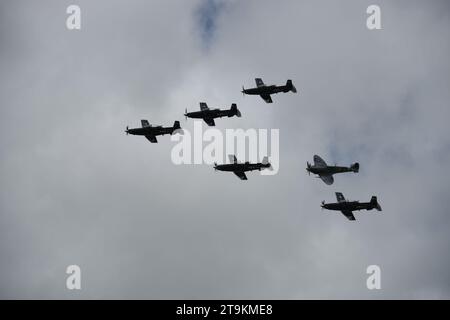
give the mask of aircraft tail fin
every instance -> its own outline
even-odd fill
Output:
[[[293,86],[292,80],[289,79],[288,81],[287,79],[286,86],[288,89],[289,90],[294,93],[298,92],[297,91],[297,90],[294,85]]]
[[[372,196],[370,203],[371,203],[373,207],[379,211],[382,211],[381,207],[377,200],[377,197],[376,196]]]
[[[237,107],[237,106],[234,102],[231,106],[230,110],[234,112],[234,113],[237,117],[241,117],[241,113]]]
[[[265,156],[262,160],[262,164],[265,165],[269,165],[267,166],[271,167],[271,165],[267,156]]]
[[[178,134],[182,134],[183,136],[184,132],[182,128],[181,129],[180,123],[179,121],[175,121],[173,127],[172,135],[178,133]]]
[[[354,173],[358,173],[359,171],[359,163],[357,162],[353,164],[350,166],[350,168]]]

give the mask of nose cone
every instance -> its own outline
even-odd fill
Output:
[[[128,134],[134,135],[135,133],[135,129],[131,128],[129,128],[127,127],[125,131],[125,132],[128,136]]]

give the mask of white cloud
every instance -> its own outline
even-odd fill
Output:
[[[269,1],[226,2],[215,20],[216,30],[206,51],[195,16],[203,2],[87,1],[79,4],[82,9],[82,31],[73,34],[64,28],[65,4],[50,1],[46,6],[29,3],[10,4],[9,13],[24,20],[0,19],[9,28],[0,28],[3,45],[0,52],[1,76],[1,187],[0,295],[9,298],[408,298],[449,297],[448,226],[450,222],[445,205],[449,187],[446,165],[450,157],[448,126],[449,74],[448,6],[443,3],[419,3],[406,7],[382,1],[383,31],[368,31],[365,26],[365,10],[369,2],[285,1],[282,5]],[[181,119],[185,108],[195,109],[202,100],[221,107],[236,101],[244,117],[225,119],[216,127],[280,128],[280,173],[274,177],[252,174],[246,183],[206,166],[174,166],[170,161],[171,141],[165,136],[154,146],[142,138],[123,134],[126,125],[137,126],[141,117],[164,126]],[[358,214],[356,223],[349,223],[342,215],[320,210],[320,200],[333,201],[335,191],[341,191],[350,199],[366,200],[377,194],[384,212]],[[316,152],[332,163],[361,162],[360,174],[338,175],[332,188],[305,174],[304,166]],[[283,83],[291,77],[300,93],[275,95],[273,105],[266,105],[260,98],[240,95],[241,85],[250,86],[258,75],[268,83]],[[65,290],[65,268],[71,264],[79,264],[83,273],[82,292],[76,295]],[[366,290],[366,267],[374,263],[382,268],[382,290],[377,292]],[[191,119],[181,125],[192,129]]]

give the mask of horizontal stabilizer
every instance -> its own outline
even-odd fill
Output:
[[[358,173],[359,171],[359,163],[355,163],[353,164],[352,164],[350,168],[354,173]]]
[[[231,106],[230,110],[234,112],[234,113],[237,117],[241,117],[241,113],[237,107],[237,106],[234,102]]]
[[[370,203],[374,206],[373,207],[379,211],[382,211],[382,209],[380,205],[377,200],[377,197],[376,196],[372,196]]]
[[[262,164],[264,165],[268,165],[269,168],[271,168],[271,163],[270,165],[269,159],[266,155],[262,160]]]
[[[298,92],[297,91],[297,90],[294,85],[293,86],[292,80],[287,80],[287,81],[286,85],[289,90],[294,93]]]

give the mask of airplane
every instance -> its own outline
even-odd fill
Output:
[[[253,88],[245,89],[243,86],[241,91],[245,96],[245,94],[252,95],[260,95],[262,99],[268,103],[272,103],[271,94],[275,94],[281,92],[285,93],[290,91],[296,93],[297,91],[291,80],[287,80],[286,85],[282,86],[270,85],[265,85],[261,78],[255,78],[255,80],[257,87]]]
[[[342,193],[336,192],[337,203],[325,203],[325,201],[322,201],[321,207],[329,210],[333,210],[340,211],[350,220],[356,220],[354,216],[352,211],[366,209],[364,210],[368,210],[377,209],[378,211],[382,211],[381,207],[377,201],[377,197],[372,195],[370,202],[348,201],[344,197]]]
[[[148,120],[141,120],[142,128],[137,128],[129,129],[127,125],[126,130],[127,136],[128,134],[137,135],[142,135],[146,137],[151,143],[157,143],[156,136],[161,135],[178,133],[183,134],[179,121],[175,121],[173,127],[153,126],[149,124]]]
[[[352,172],[356,173],[359,172],[359,163],[356,162],[349,167],[337,166],[328,166],[324,160],[320,157],[318,155],[314,155],[313,159],[314,161],[314,165],[311,165],[308,161],[306,169],[309,175],[311,173],[319,175],[317,176],[322,179],[325,184],[330,185],[334,182],[333,174],[340,173],[348,172]]]
[[[188,113],[185,109],[185,117],[194,118],[201,118],[206,122],[208,126],[215,126],[214,118],[228,117],[232,117],[236,115],[237,117],[241,117],[241,112],[237,108],[237,106],[234,102],[229,110],[209,109],[206,102],[200,102],[200,111],[190,112]]]
[[[247,180],[247,177],[245,173],[247,171],[260,170],[272,167],[268,160],[267,156],[263,158],[262,163],[251,163],[247,162],[243,163],[238,163],[235,155],[229,155],[230,164],[217,165],[217,163],[214,163],[214,168],[215,170],[232,172],[242,180]]]

